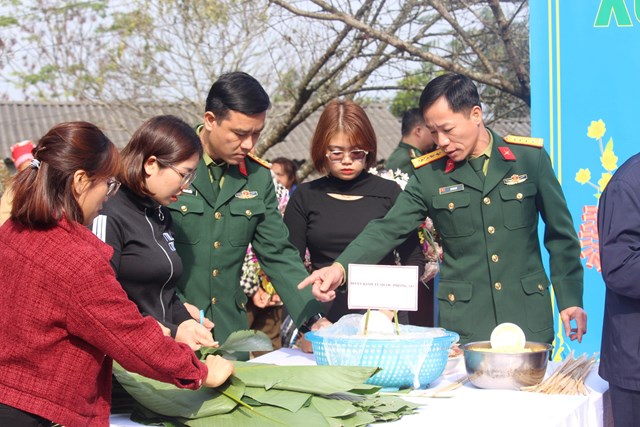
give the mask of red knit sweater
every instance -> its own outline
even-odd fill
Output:
[[[197,389],[207,375],[207,369],[187,346],[164,336],[155,320],[150,317],[142,318],[135,304],[130,301],[116,279],[110,263],[111,249],[84,227],[63,221],[55,228],[45,231],[31,231],[22,229],[9,220],[0,229],[0,402],[68,426],[109,426],[112,358],[128,370],[185,388]]]

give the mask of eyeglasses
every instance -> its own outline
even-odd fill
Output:
[[[195,180],[196,176],[196,170],[194,170],[190,172],[185,172],[187,173],[182,172],[174,166],[170,164],[166,163],[166,164],[158,160],[158,164],[159,163],[170,168],[178,174],[180,175],[181,179],[180,186],[183,187],[187,187]]]
[[[105,198],[110,198],[114,196],[120,188],[121,184],[119,181],[112,177],[108,178],[106,182],[107,186],[107,192]]]
[[[368,151],[361,149],[356,149],[350,151],[334,150],[327,152],[326,156],[330,161],[335,163],[339,162],[343,160],[345,153],[349,156],[352,161],[364,160],[369,153]]]

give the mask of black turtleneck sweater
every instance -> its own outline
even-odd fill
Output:
[[[302,258],[307,247],[309,251],[313,270],[330,265],[348,245],[365,227],[372,220],[384,217],[402,191],[398,184],[390,180],[373,175],[364,171],[352,181],[344,181],[331,176],[320,178],[311,182],[300,184],[290,199],[285,212],[284,221],[288,228],[292,244],[299,250]],[[425,265],[416,230],[397,250],[403,265],[419,265],[421,275]],[[326,317],[333,323],[345,314],[353,312],[361,312],[360,310],[348,311],[347,302],[346,287],[340,287],[335,300]],[[379,265],[395,265],[393,251],[380,260]],[[364,197],[354,200],[342,200],[329,196],[328,193]]]
[[[106,202],[101,213],[93,222],[93,233],[114,248],[114,253],[111,262],[120,283],[130,299],[136,304],[143,315],[150,315],[171,330],[171,334],[174,338],[178,325],[191,317],[176,293],[176,283],[182,272],[182,261],[175,250],[173,233],[171,229],[171,216],[167,208],[163,207],[148,197],[140,197],[123,186],[115,196]]]

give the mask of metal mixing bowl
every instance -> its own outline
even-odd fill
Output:
[[[490,341],[479,341],[462,345],[465,363],[470,382],[477,387],[489,389],[513,389],[517,390],[522,387],[535,385],[543,381],[552,346],[546,343],[526,342],[525,347],[531,349],[531,352],[517,352],[503,353],[482,351],[477,349],[491,348]]]

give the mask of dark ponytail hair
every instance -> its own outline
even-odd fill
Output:
[[[15,178],[12,188],[14,195],[12,206],[11,217],[14,222],[30,229],[47,229],[56,225],[63,217],[70,222],[84,223],[83,211],[76,198],[73,182],[75,172],[83,169],[91,180],[111,177],[117,172],[119,160],[118,150],[99,128],[89,122],[68,122],[55,125],[39,140],[33,151],[34,158],[29,166],[20,172]]]

